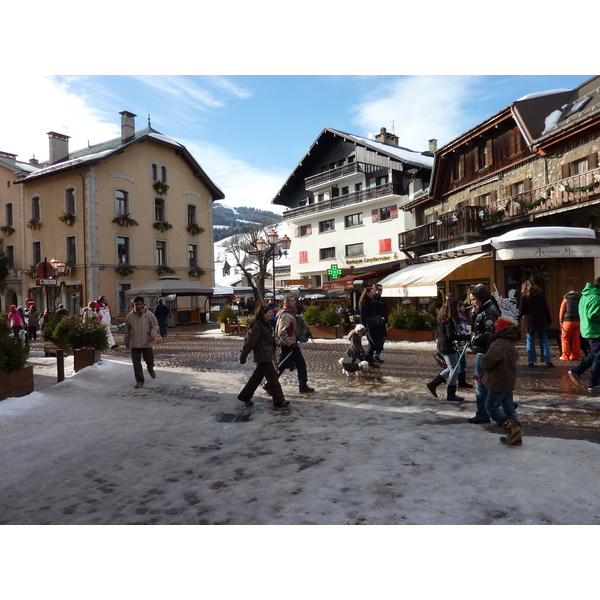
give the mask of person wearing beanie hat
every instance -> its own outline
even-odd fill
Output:
[[[518,322],[514,318],[507,315],[501,315],[494,323],[495,334],[487,334],[490,338],[491,342],[487,351],[482,357],[480,363],[482,370],[481,378],[488,391],[485,403],[485,408],[491,419],[506,431],[507,436],[499,438],[501,442],[508,445],[522,445],[523,432],[519,423],[513,399],[513,393],[516,386],[517,375],[516,366],[519,359],[519,355],[515,345],[519,337]]]
[[[365,351],[362,345],[362,337],[366,331],[366,326],[359,324],[348,334],[348,341],[350,342],[350,346],[346,352],[346,356],[351,358],[351,363],[353,363],[357,360],[361,361],[365,360]],[[378,364],[373,366],[378,368]]]

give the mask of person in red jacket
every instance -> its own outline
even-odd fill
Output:
[[[15,338],[20,340],[19,333],[21,329],[25,327],[25,323],[23,318],[18,310],[16,305],[11,305],[9,311],[7,319],[9,327],[11,327]]]

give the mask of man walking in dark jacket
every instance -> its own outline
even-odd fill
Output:
[[[171,310],[167,306],[163,304],[163,299],[158,297],[156,308],[155,306],[154,312],[158,325],[160,334],[163,339],[167,337],[166,324],[166,319]]]

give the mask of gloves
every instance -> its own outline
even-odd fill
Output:
[[[245,364],[246,362],[246,357],[243,355],[241,355],[240,358],[240,364]]]
[[[486,340],[486,333],[480,333],[478,334],[473,334],[471,338],[471,343],[480,344]]]

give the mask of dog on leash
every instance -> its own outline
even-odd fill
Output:
[[[362,372],[368,372],[370,369],[368,361],[363,361],[356,363],[344,363],[344,359],[340,358],[338,362],[342,367],[342,371],[347,377],[356,376],[360,376]]]

